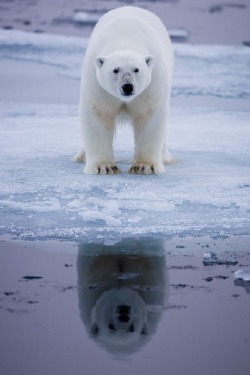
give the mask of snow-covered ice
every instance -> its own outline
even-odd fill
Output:
[[[63,101],[64,91],[60,93],[63,104],[28,101],[0,101],[0,151],[1,155],[0,188],[0,235],[26,239],[63,239],[81,241],[101,241],[107,239],[117,241],[122,237],[137,236],[200,236],[207,235],[215,237],[250,234],[250,180],[249,176],[250,156],[250,109],[246,109],[250,98],[250,49],[246,47],[175,45],[176,59],[173,96],[183,100],[184,105],[173,105],[171,110],[168,145],[178,162],[166,167],[166,173],[158,176],[141,176],[127,174],[134,149],[131,129],[120,127],[115,142],[115,154],[123,173],[113,176],[87,176],[82,173],[83,165],[73,162],[73,156],[81,147],[77,102],[73,105]],[[28,74],[25,63],[34,64],[38,71],[53,66],[57,75],[79,83],[82,60],[87,41],[79,38],[34,34],[22,32],[0,30],[0,60],[15,63],[17,69],[24,69],[23,75]],[[208,96],[222,102],[214,108],[189,106],[187,99],[198,95],[204,97],[204,104]],[[233,107],[236,98],[244,102],[244,110]],[[223,101],[227,101],[227,109],[223,109]],[[46,83],[53,88],[53,79]],[[10,82],[14,91],[16,82]],[[32,90],[35,97],[37,88]],[[18,88],[25,91],[25,87]]]

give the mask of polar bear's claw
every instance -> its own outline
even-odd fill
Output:
[[[113,173],[117,174],[120,173],[120,169],[116,166],[112,166],[112,169]]]
[[[97,169],[97,174],[118,174],[120,173],[120,169],[115,165],[106,165],[108,166],[104,165],[106,166],[98,166]]]
[[[129,173],[134,174],[148,175],[151,174],[158,174],[162,172],[161,170],[153,165],[147,164],[133,164],[129,170]]]

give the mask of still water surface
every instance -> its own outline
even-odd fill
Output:
[[[92,375],[109,375],[118,373],[124,375],[202,374],[231,375],[248,373],[250,366],[250,282],[235,282],[234,273],[237,269],[250,267],[249,238],[243,237],[238,239],[213,240],[209,239],[180,239],[168,241],[153,239],[127,239],[112,245],[89,244],[39,243],[2,242],[0,248],[0,320],[1,324],[0,351],[1,375],[83,374]],[[202,263],[204,252],[215,251],[221,258],[235,256],[239,264],[234,266],[218,265],[205,267]]]

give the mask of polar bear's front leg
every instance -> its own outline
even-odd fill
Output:
[[[120,172],[120,169],[115,165],[113,153],[114,121],[109,123],[101,122],[101,120],[93,114],[94,115],[84,115],[83,113],[81,114],[82,130],[85,147],[86,161],[86,165],[84,169],[84,173],[89,174],[116,174]]]
[[[161,113],[155,113],[149,118],[145,121],[138,121],[134,123],[135,152],[134,159],[133,163],[129,171],[130,173],[139,174],[159,174],[165,171],[162,154],[165,142],[166,137],[167,117],[165,111]]]

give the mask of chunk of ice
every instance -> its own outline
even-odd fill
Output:
[[[189,37],[189,33],[186,29],[182,28],[178,28],[180,29],[173,29],[169,30],[169,34],[172,41],[176,43],[182,43],[187,42]]]
[[[100,14],[95,13],[83,12],[76,12],[73,17],[73,22],[80,24],[89,25],[95,25],[98,21],[100,17]]]
[[[204,253],[203,263],[205,266],[216,265],[234,265],[239,264],[237,263],[239,262],[234,259],[218,259],[217,255],[215,253],[211,252],[209,253]]]
[[[234,274],[235,279],[238,279],[246,281],[250,281],[250,269],[241,269],[237,270]]]

